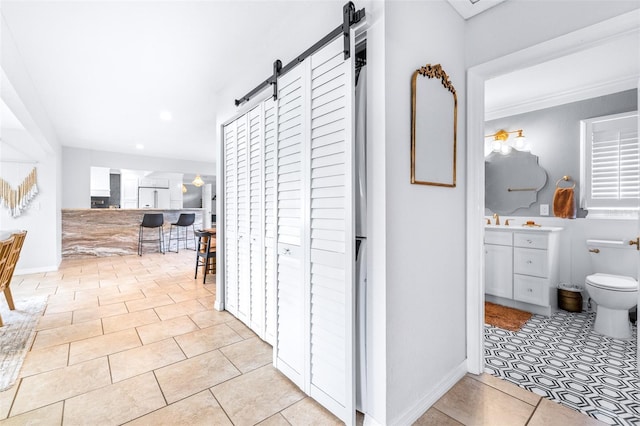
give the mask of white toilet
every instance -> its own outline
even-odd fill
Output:
[[[637,273],[637,250],[625,241],[601,240],[587,240],[587,244],[594,273],[586,277],[586,288],[590,298],[597,303],[596,319],[594,326],[594,330],[599,333],[610,337],[623,339],[631,337],[631,326],[628,315],[629,310],[638,303],[638,281],[634,278]]]

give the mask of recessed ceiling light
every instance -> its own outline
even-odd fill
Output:
[[[136,149],[141,150],[145,149],[144,148],[144,145],[140,144],[136,144]]]
[[[171,121],[172,119],[172,115],[170,112],[166,111],[162,111],[161,113],[160,111],[160,118],[165,121]]]

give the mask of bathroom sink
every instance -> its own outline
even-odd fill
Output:
[[[563,230],[563,227],[543,226],[522,226],[521,224],[511,225],[504,225],[486,224],[485,227],[486,230],[499,231],[506,231],[529,232],[558,232]]]

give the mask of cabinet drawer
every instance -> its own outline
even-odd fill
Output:
[[[548,277],[548,266],[547,251],[545,250],[521,248],[514,248],[514,273],[521,274],[530,275],[544,278]]]
[[[513,286],[514,298],[516,300],[528,303],[545,306],[549,306],[549,295],[548,280],[540,278],[515,274]]]
[[[505,245],[512,246],[512,232],[490,231],[485,230],[484,242],[487,244]]]
[[[516,247],[524,247],[542,249],[547,249],[548,243],[548,235],[545,233],[514,233],[514,241],[513,245]]]

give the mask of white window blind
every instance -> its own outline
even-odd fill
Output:
[[[582,121],[583,168],[582,173],[583,190],[581,200],[581,206],[586,209],[595,210],[637,210],[640,198],[640,152],[638,138],[638,112],[626,113],[594,118]]]

